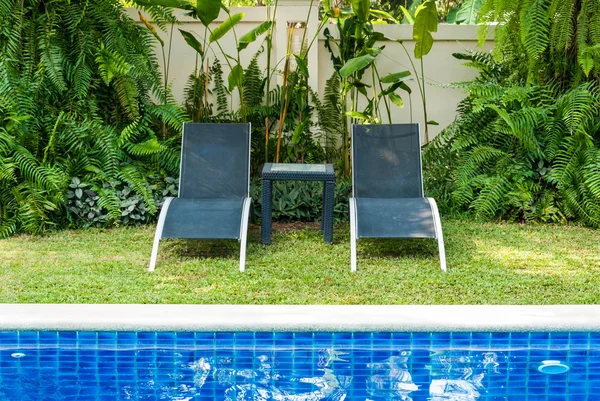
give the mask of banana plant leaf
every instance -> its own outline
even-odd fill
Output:
[[[197,0],[196,7],[196,13],[199,19],[200,19],[204,26],[208,26],[212,22],[218,17],[221,9],[221,0]],[[177,0],[182,1],[184,0]]]
[[[301,57],[295,54],[294,55],[298,69],[300,70],[305,77],[309,77],[309,71],[308,66],[305,60]]]
[[[272,21],[265,21],[241,37],[238,42],[238,50],[240,51],[246,48],[251,43],[255,41],[261,35],[268,31],[272,25]]]
[[[361,120],[369,120],[370,118],[369,116],[363,113],[356,111],[348,111],[344,114],[349,117]]]
[[[405,107],[404,106],[404,103],[402,98],[398,95],[395,93],[393,92],[388,95],[388,96],[391,101],[397,106],[401,108]]]
[[[403,71],[395,73],[391,73],[381,78],[381,83],[394,83],[403,80],[405,80],[411,76],[411,72],[409,71]]]
[[[199,53],[204,58],[204,54],[203,49],[201,44],[193,35],[193,34],[187,31],[180,29],[179,29],[186,43]]]
[[[409,24],[414,24],[414,20],[412,15],[410,13],[405,7],[401,6],[400,7],[400,8],[403,13],[405,17],[405,21]],[[404,23],[404,20],[403,21]]]
[[[220,39],[228,32],[238,23],[243,19],[245,13],[241,12],[243,13],[238,13],[231,16],[224,21],[216,28],[211,32],[209,39],[210,43],[214,42]]]
[[[237,64],[232,68],[232,69],[228,76],[228,87],[229,91],[231,91],[235,88],[241,85],[241,84],[243,80],[243,69],[241,65]]]
[[[416,42],[414,52],[415,58],[420,59],[429,53],[433,45],[434,40],[431,32],[437,32],[437,10],[435,0],[427,0],[417,8],[413,28],[413,38]]]
[[[368,67],[375,59],[375,57],[369,54],[366,54],[361,56],[353,58],[347,61],[341,69],[339,73],[342,78],[345,78],[351,75]]]
[[[356,15],[359,20],[364,22],[368,20],[369,15],[370,11],[370,0],[352,0],[351,3],[354,14]]]
[[[384,11],[373,9],[372,8],[369,12],[370,14],[375,16],[381,19],[388,20],[394,23],[394,24],[398,24],[400,22],[396,19],[390,14]]]

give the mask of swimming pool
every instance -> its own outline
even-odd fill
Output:
[[[518,400],[538,401],[600,399],[600,334],[575,332],[543,333],[495,332],[456,333],[438,332],[414,333],[314,332],[101,332],[11,331],[0,333],[0,400],[36,401],[41,400],[308,400],[429,400],[433,401]],[[539,371],[544,361],[558,361],[570,370],[561,374],[547,374]]]
[[[217,310],[217,321],[206,315],[188,319],[182,330],[150,330],[141,323],[140,316],[157,326],[161,313],[144,315],[144,308],[117,314],[118,306],[112,306],[114,326],[123,326],[120,331],[108,330],[100,312],[91,315],[88,307],[86,322],[76,322],[77,314],[56,316],[52,324],[42,318],[48,314],[43,307],[36,313],[23,314],[23,309],[0,310],[0,400],[21,401],[106,400],[274,400],[315,401],[319,400],[508,401],[600,400],[600,333],[595,329],[599,314],[578,315],[569,310],[562,324],[577,329],[589,327],[595,330],[554,330],[562,325],[557,321],[543,331],[519,331],[524,326],[544,327],[534,321],[545,314],[546,324],[558,317],[542,309],[511,314],[513,322],[498,323],[497,330],[466,331],[458,320],[456,331],[399,331],[400,319],[387,308],[389,330],[367,331],[368,326],[378,326],[378,313],[371,309],[369,324],[364,308],[355,308],[355,321],[348,317],[347,324],[364,323],[358,330],[325,330],[314,322],[329,321],[329,326],[336,326],[335,316],[325,313],[309,322],[303,314],[288,316],[287,322],[296,321],[297,330],[261,330],[277,317],[281,326],[289,326],[280,314],[260,308],[262,314],[251,314],[252,307],[238,312],[254,319],[257,330],[231,331],[234,317],[222,313],[232,307]],[[423,326],[432,317],[421,312],[421,319],[412,319]],[[444,313],[458,319],[465,311],[453,314],[447,308]],[[37,318],[39,330],[28,329]],[[79,326],[86,330],[69,330],[68,325]],[[174,325],[175,313],[171,313],[169,325]]]

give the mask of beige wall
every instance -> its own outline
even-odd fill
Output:
[[[461,62],[452,57],[452,53],[463,52],[467,49],[477,50],[477,26],[441,25],[434,35],[435,41],[432,51],[424,59],[428,119],[438,121],[439,126],[430,126],[430,139],[455,119],[457,104],[465,95],[460,91],[446,87],[449,83],[471,80],[477,75],[474,69],[463,66]],[[181,25],[175,26],[172,42],[169,77],[175,97],[179,101],[183,101],[184,89],[188,77],[195,69],[196,52],[186,44],[177,28],[193,32],[201,42],[206,30],[199,21],[184,16],[180,16]],[[310,7],[302,0],[279,0],[272,56],[272,65],[284,58],[286,53],[287,36],[286,29],[288,21],[305,21]],[[332,75],[333,69],[329,54],[324,45],[324,38],[322,32],[309,53],[310,85],[322,93],[327,79]],[[411,63],[401,45],[393,41],[384,43],[387,48],[377,58],[377,65],[381,76],[400,71],[412,70]],[[415,81],[407,83],[413,88],[412,96],[399,92],[405,102],[405,107],[401,109],[392,104],[392,121],[398,123],[410,121],[424,123],[421,98]],[[244,19],[236,27],[237,38],[267,19],[267,7],[240,7],[231,9],[232,14],[245,12]],[[414,43],[412,39],[412,25],[377,25],[375,29],[381,31],[389,38],[402,40],[412,58]],[[251,58],[261,46],[264,36],[242,52],[242,65],[246,67]],[[236,41],[231,31],[220,42],[223,49],[230,54],[235,54]],[[210,58],[219,57],[223,65],[225,82],[229,71],[218,45],[212,44],[208,53]],[[306,37],[310,40],[317,28],[317,7],[313,7]],[[214,28],[227,17],[223,12],[213,24]],[[167,33],[159,32],[165,41],[168,53],[169,37]],[[266,56],[264,51],[260,57],[261,65],[266,66]],[[335,37],[336,33],[336,25],[326,25]],[[162,53],[159,46],[156,53],[162,66]],[[484,45],[484,50],[490,50],[492,45],[491,39]],[[137,10],[129,10],[131,17],[137,19]],[[412,59],[415,64],[420,73],[420,61]],[[281,78],[278,74],[273,79],[281,83]],[[387,122],[387,114],[383,113],[383,122]],[[409,105],[411,101],[413,106],[412,118]],[[237,104],[237,96],[233,95],[233,102]],[[283,69],[283,63],[279,63],[278,70]]]

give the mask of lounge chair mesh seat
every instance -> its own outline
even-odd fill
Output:
[[[150,271],[154,270],[159,240],[165,238],[216,239],[237,239],[241,241],[240,270],[244,271],[246,237],[251,198],[249,194],[250,124],[220,124],[186,123],[183,130],[179,194],[178,198],[167,198],[159,216],[150,266]]]
[[[432,198],[425,198],[423,192],[419,128],[418,124],[391,124],[387,125],[354,125],[352,134],[353,180],[353,196],[350,200],[351,234],[351,270],[356,271],[356,239],[361,238],[437,238],[439,247],[441,268],[445,271],[445,254],[440,220],[436,204]]]
[[[190,199],[182,198],[176,198],[171,203],[169,207],[169,218],[165,220],[162,236],[163,238],[234,239],[238,239],[240,234],[240,224],[243,205],[243,199],[202,199],[194,198]]]

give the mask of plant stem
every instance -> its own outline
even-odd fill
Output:
[[[284,67],[284,71],[282,89],[282,94],[283,98],[282,105],[282,109],[280,115],[277,139],[276,153],[275,157],[275,162],[278,163],[280,158],[280,151],[282,138],[282,134],[287,114],[287,110],[289,103],[289,99],[290,99],[288,87],[289,61],[289,57],[291,45],[291,36],[292,38],[294,27],[288,29],[288,38],[286,59]]]
[[[194,113],[196,108],[196,103],[197,99],[196,96],[196,92],[199,81],[199,79],[196,79],[193,90],[193,104],[192,102],[193,108],[191,113],[192,115],[191,116],[192,122],[198,122],[198,121],[195,117]],[[199,75],[198,66],[198,60],[199,56],[196,52],[195,58],[195,62],[194,75],[195,77]],[[199,101],[197,106],[198,112],[198,116],[200,113],[200,103]]]
[[[273,19],[271,18],[270,9],[270,5],[267,5],[267,20],[272,22],[271,23],[266,39],[267,43],[267,64],[266,87],[266,106],[265,129],[265,163],[269,162],[268,161],[268,148],[270,128],[269,120],[270,112],[270,92],[271,70],[272,37],[274,27],[276,12],[277,10],[278,0],[276,0],[274,8]]]
[[[382,96],[384,101],[384,105],[385,105],[388,117],[388,121],[390,125],[392,122],[390,106],[388,102],[388,100],[386,96]],[[375,64],[373,64],[373,68],[377,77],[380,88],[382,92],[384,91],[383,84],[382,84],[378,70]]]
[[[426,102],[425,77],[424,79],[424,64],[422,58],[421,61],[421,67],[422,91],[422,98],[423,108],[425,123],[425,143],[429,143],[428,124],[428,120]]]
[[[419,80],[419,75],[417,71],[416,67],[408,51],[402,42],[400,43],[406,54],[411,64],[416,77],[417,83],[423,104],[425,124],[425,138],[428,143],[428,133],[427,116],[426,105],[424,81],[423,70],[424,72],[422,59],[421,61],[421,70],[422,80],[423,86],[421,86],[421,82]],[[411,123],[412,121],[412,102],[411,104]]]

